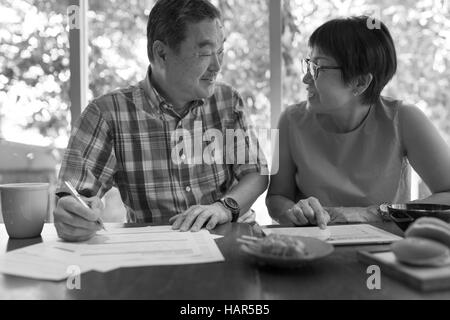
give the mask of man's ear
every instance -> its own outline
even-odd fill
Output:
[[[373,80],[373,76],[371,73],[367,73],[369,74],[359,76],[355,78],[352,82],[353,92],[355,96],[357,96],[361,95],[365,92],[372,82]]]
[[[161,41],[159,40],[155,40],[157,41],[154,41],[152,48],[155,61],[161,64],[164,64],[166,59],[167,48],[165,44]]]

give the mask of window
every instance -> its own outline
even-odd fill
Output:
[[[416,104],[429,116],[450,145],[450,112],[447,104],[450,99],[450,10],[448,0],[405,2],[401,0],[308,1],[298,0],[210,0],[222,10],[227,36],[226,51],[221,78],[239,90],[247,103],[253,122],[257,128],[274,128],[281,107],[271,98],[276,90],[282,97],[284,107],[305,98],[305,88],[302,83],[300,60],[307,52],[307,39],[314,29],[327,20],[339,15],[376,14],[387,24],[396,42],[399,63],[397,75],[385,90],[384,94],[398,97]],[[63,148],[67,145],[70,129],[70,107],[69,30],[67,23],[67,11],[70,1],[6,0],[0,3],[0,137],[7,140],[40,145],[52,145]],[[133,0],[127,1],[112,0],[108,1],[89,1],[87,14],[88,24],[88,81],[87,100],[143,79],[148,65],[146,45],[146,31],[147,17],[156,0]],[[273,56],[274,48],[279,40],[276,36],[269,39],[269,34],[276,34],[278,20],[269,21],[278,5],[282,6],[281,56]],[[275,88],[270,70],[282,58],[282,93]],[[270,161],[270,140],[265,140],[263,147]],[[258,210],[266,210],[263,196],[258,201]],[[422,197],[426,191],[422,184],[418,196]]]
[[[68,140],[69,82],[70,75],[69,68],[68,39],[66,17],[67,1],[53,1],[21,0],[15,1],[7,0],[0,3],[0,136],[7,140],[31,144],[42,145],[54,144],[59,147],[65,147]]]
[[[88,16],[89,83],[89,89],[87,97],[88,101],[95,97],[105,94],[117,88],[129,86],[145,78],[148,65],[146,30],[148,15],[153,4],[154,0],[146,1],[133,0],[129,1],[111,0],[107,1],[89,1]]]
[[[269,14],[268,1],[254,0],[249,1],[217,0],[212,2],[219,7],[222,12],[227,37],[224,60],[221,73],[221,79],[236,88],[241,94],[246,103],[252,122],[255,127],[258,137],[268,161],[271,162],[271,145],[270,134],[268,130],[271,126],[270,99],[270,72],[269,31]],[[265,205],[265,199],[266,193],[263,193],[252,207],[257,213],[257,222],[261,224],[272,224]]]

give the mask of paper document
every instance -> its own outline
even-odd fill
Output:
[[[9,252],[0,256],[0,272],[20,276],[49,280],[61,280],[70,276],[67,271],[70,266],[78,266],[82,272],[93,270],[104,272],[123,267],[162,265],[173,265],[225,261],[210,232],[204,229],[197,232],[181,232],[177,230],[172,230],[170,226],[154,226],[139,228],[118,228],[98,232],[96,236],[85,242],[75,243],[65,242],[60,240],[41,243]]]
[[[0,272],[7,274],[18,276],[22,276],[35,279],[59,281],[65,279],[71,274],[72,266],[76,266],[80,273],[92,270],[89,267],[80,265],[78,259],[70,253],[59,250],[43,244],[43,242],[35,245],[12,251],[2,255],[0,255]]]
[[[355,224],[351,225],[342,225],[326,226],[329,233],[328,237],[324,237],[325,232],[317,227],[300,227],[278,228],[263,228],[265,234],[284,234],[296,236],[300,236],[317,238],[325,241],[331,244],[336,245],[368,244],[375,243],[390,243],[402,239],[402,238],[393,234],[368,224]]]

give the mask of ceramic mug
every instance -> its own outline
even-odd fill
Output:
[[[41,234],[47,215],[49,203],[49,183],[16,183],[12,184],[6,184],[0,185],[1,203],[1,209],[5,226],[8,234],[12,238],[28,238],[37,237]]]

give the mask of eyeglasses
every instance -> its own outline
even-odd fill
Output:
[[[341,67],[333,66],[320,66],[315,63],[309,59],[302,59],[302,69],[305,75],[308,72],[312,75],[314,80],[316,80],[319,74],[320,69],[321,70],[330,69],[342,69]]]

